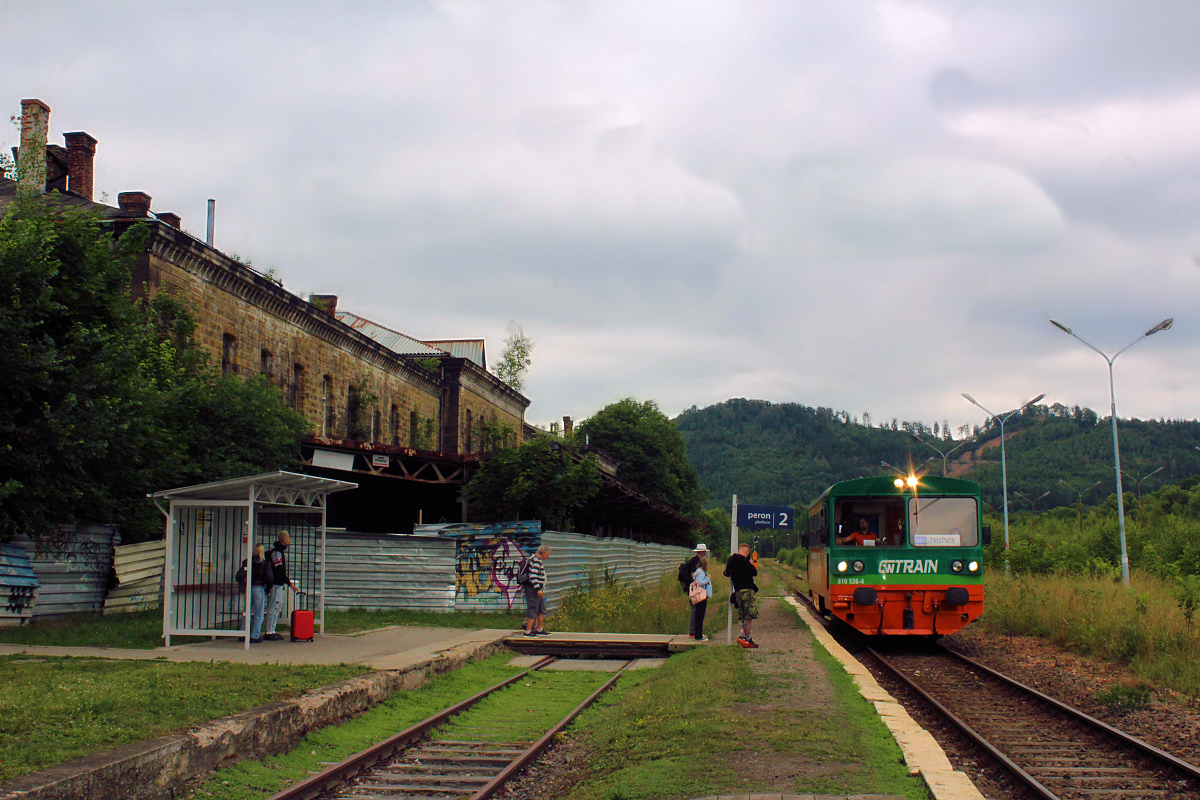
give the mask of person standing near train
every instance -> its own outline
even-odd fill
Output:
[[[723,574],[731,579],[733,590],[732,601],[737,609],[741,628],[737,641],[739,645],[745,648],[756,648],[760,647],[751,638],[752,621],[758,617],[756,593],[758,588],[753,579],[758,573],[758,569],[750,562],[751,545],[743,542],[736,552],[729,557]]]
[[[708,598],[712,597],[713,593],[711,579],[707,573],[709,561],[706,555],[700,555],[693,576],[693,581],[700,587],[705,590],[706,596],[697,602],[693,602],[690,630],[692,637],[698,641],[708,641],[709,637],[703,635],[703,628]]]

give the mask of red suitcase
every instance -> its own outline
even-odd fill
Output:
[[[310,610],[297,609],[292,611],[291,618],[291,630],[290,635],[291,641],[313,641],[314,633],[314,612]]]

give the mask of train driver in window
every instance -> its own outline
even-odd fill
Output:
[[[860,517],[858,530],[854,531],[843,537],[836,538],[836,543],[840,545],[865,546],[875,546],[877,537],[870,529],[869,523],[866,517]]]

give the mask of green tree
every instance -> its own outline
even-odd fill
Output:
[[[541,520],[546,529],[571,529],[571,515],[594,497],[602,484],[595,458],[591,456],[580,458],[557,441],[546,437],[536,437],[517,447],[496,450],[483,460],[463,491],[471,519],[476,521],[495,522],[534,517]]]
[[[306,428],[303,418],[283,406],[277,390],[257,376],[248,381],[219,375],[190,337],[195,325],[178,302],[161,295],[150,304],[133,301],[127,281],[134,257],[143,249],[144,229],[137,226],[116,239],[100,218],[75,209],[48,209],[30,199],[12,203],[0,221],[0,368],[5,378],[0,391],[0,540],[20,531],[36,535],[69,522],[117,522],[127,542],[162,534],[161,516],[144,497],[149,491],[290,466],[296,462],[298,440]]]
[[[523,377],[531,363],[532,340],[525,334],[521,326],[514,321],[510,321],[508,328],[509,335],[505,340],[505,348],[495,369],[495,375],[515,390],[520,391],[523,386]]]
[[[619,460],[618,479],[653,499],[664,503],[688,516],[698,515],[707,494],[700,484],[696,470],[688,459],[686,443],[673,422],[661,412],[653,401],[640,402],[627,397],[604,408],[576,428],[576,438],[587,436],[589,443]]]

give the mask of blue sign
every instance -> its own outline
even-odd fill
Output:
[[[794,507],[786,506],[751,505],[737,504],[737,527],[747,528],[794,529]]]

